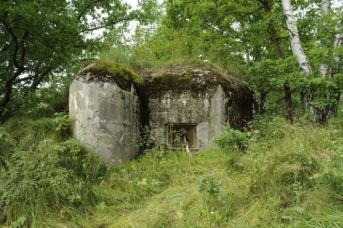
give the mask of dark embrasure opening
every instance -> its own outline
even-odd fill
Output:
[[[168,143],[171,148],[176,148],[174,149],[185,147],[187,146],[187,144],[190,149],[197,149],[197,143],[196,124],[180,123],[170,123],[172,124],[167,124],[167,130],[168,134],[167,137]]]

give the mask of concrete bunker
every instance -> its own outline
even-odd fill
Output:
[[[178,149],[186,146],[190,150],[197,150],[211,145],[214,137],[221,133],[224,124],[228,124],[235,128],[243,128],[252,118],[252,93],[247,84],[234,76],[222,72],[218,69],[209,65],[174,65],[143,73],[141,77],[119,64],[106,61],[91,64],[80,71],[76,76],[70,87],[69,104],[70,117],[74,120],[73,130],[75,138],[100,157],[107,165],[115,165],[133,159],[141,150],[142,136],[152,138],[156,145],[165,145],[171,149]]]
[[[139,152],[140,129],[139,118],[140,120],[139,99],[137,93],[137,89],[143,82],[142,78],[122,65],[110,62],[97,62],[89,65],[80,71],[75,78],[70,87],[69,98],[69,115],[74,122],[73,131],[75,138],[96,154],[108,165],[112,165],[119,164],[134,158]]]
[[[176,149],[187,145],[191,151],[210,146],[214,138],[221,133],[224,124],[228,124],[236,128],[243,128],[252,117],[252,106],[253,100],[252,93],[247,84],[240,80],[236,77],[225,73],[210,65],[172,65],[146,74],[145,77],[144,93],[147,98],[147,103],[145,107],[148,111],[146,115],[146,123],[149,127],[151,137],[155,139],[157,145],[165,145],[172,149]]]

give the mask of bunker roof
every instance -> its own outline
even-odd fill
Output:
[[[87,81],[97,81],[110,82],[114,82],[121,88],[125,90],[130,90],[132,83],[136,87],[140,87],[143,83],[142,77],[124,65],[117,63],[113,61],[106,60],[104,61],[97,61],[86,66],[77,74],[76,79],[81,78]]]
[[[190,90],[195,91],[203,91],[214,87],[217,85],[221,85],[225,88],[229,90],[241,90],[248,87],[248,85],[237,77],[233,75],[224,72],[218,68],[214,66],[207,64],[208,65],[200,64],[191,64],[187,65],[183,64],[177,64],[175,65],[170,65],[159,69],[146,72],[144,74],[145,87],[152,93],[171,90],[176,91]]]

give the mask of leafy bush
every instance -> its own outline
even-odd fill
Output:
[[[247,147],[248,143],[248,135],[245,133],[238,130],[233,129],[227,126],[226,126],[223,133],[215,139],[216,144],[218,145],[222,148],[232,147],[238,149],[243,150]]]
[[[65,135],[67,135],[69,132],[71,124],[71,121],[68,116],[63,113],[57,113],[53,115],[55,116],[54,117],[51,121],[52,125],[52,128],[62,136]]]
[[[260,141],[270,141],[281,140],[293,130],[294,129],[290,128],[285,119],[277,116],[267,116],[263,118],[257,118],[252,122],[250,128],[251,126],[252,131],[249,133],[253,134],[255,142]]]
[[[2,163],[6,162],[6,168],[1,169],[0,178],[0,223],[12,224],[24,224],[28,225],[32,224],[35,219],[57,211],[64,211],[64,208],[76,208],[81,212],[85,212],[97,201],[92,191],[92,186],[102,180],[106,173],[106,167],[99,159],[82,147],[74,140],[70,138],[70,121],[67,115],[63,114],[55,114],[53,118],[45,118],[36,120],[24,119],[17,119],[9,122],[5,127],[7,132],[3,129],[0,132],[0,147]]]
[[[5,220],[12,221],[19,216],[25,216],[30,221],[36,216],[41,216],[49,210],[59,210],[66,206],[79,208],[84,210],[95,202],[91,189],[91,184],[98,182],[100,177],[104,174],[105,168],[99,161],[78,145],[75,141],[71,140],[61,143],[57,143],[51,140],[41,141],[36,151],[19,151],[13,154],[8,164],[8,170],[1,175],[2,183],[4,187],[0,191],[0,207],[2,211],[0,220]]]

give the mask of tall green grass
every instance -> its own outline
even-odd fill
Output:
[[[304,120],[291,125],[280,117],[267,117],[253,121],[250,131],[238,132],[229,128],[217,140],[219,146],[201,151],[196,154],[189,154],[184,151],[171,151],[161,148],[150,150],[135,160],[121,166],[105,171],[95,158],[69,137],[68,120],[64,115],[58,115],[51,119],[27,120],[13,120],[2,130],[0,148],[9,148],[8,153],[12,154],[10,159],[5,159],[0,182],[2,223],[8,225],[48,226],[57,227],[207,227],[343,227],[343,120],[339,118],[332,120],[327,126],[315,125]],[[1,156],[9,156],[6,152]]]
[[[77,210],[83,213],[88,213],[96,201],[95,195],[91,189],[94,184],[99,183],[101,179],[105,174],[105,166],[95,157],[70,137],[70,122],[67,116],[63,114],[58,114],[51,118],[31,119],[19,118],[10,120],[0,132],[0,157],[1,161],[0,174],[0,224],[15,226],[34,226],[38,225],[37,221],[49,215],[59,215],[62,217],[66,217],[70,216],[68,211]]]
[[[99,202],[95,208],[94,213],[87,218],[76,218],[70,224],[85,227],[225,227],[343,227],[343,193],[342,189],[343,157],[342,143],[343,139],[343,122],[339,119],[334,120],[327,126],[319,126],[303,121],[291,125],[281,118],[270,117],[257,120],[253,123],[249,132],[239,133],[229,128],[219,139],[220,148],[207,149],[196,154],[190,155],[183,151],[169,151],[162,148],[149,151],[138,159],[120,167],[116,167],[109,171],[106,181],[95,187],[95,195]],[[64,220],[54,220],[54,224],[65,224]]]

